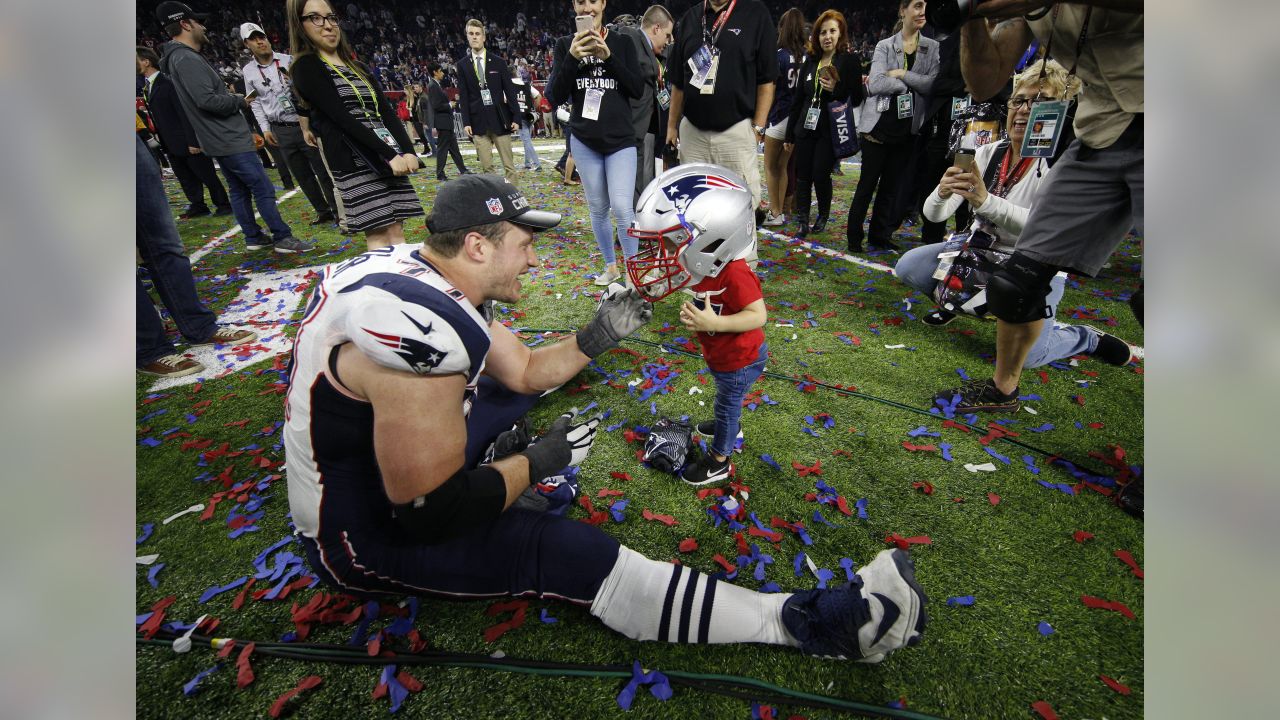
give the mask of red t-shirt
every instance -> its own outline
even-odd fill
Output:
[[[696,294],[694,302],[697,306],[701,301],[708,302],[712,310],[718,315],[732,315],[738,313],[753,302],[763,298],[760,281],[743,259],[737,259],[727,264],[716,278],[706,278],[692,287]],[[760,348],[765,340],[762,328],[756,328],[742,333],[696,333],[706,361],[711,369],[718,372],[728,372],[743,368],[757,360]]]

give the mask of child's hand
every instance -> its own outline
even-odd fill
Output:
[[[719,316],[709,309],[700,309],[691,302],[686,301],[682,306],[680,312],[680,320],[687,329],[697,332],[716,332],[716,324]]]

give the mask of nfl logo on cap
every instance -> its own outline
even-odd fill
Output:
[[[499,216],[503,214],[503,204],[499,198],[491,198],[486,201],[486,206],[488,210],[492,215]]]

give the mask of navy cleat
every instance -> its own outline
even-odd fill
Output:
[[[908,552],[898,549],[881,551],[873,561],[859,571],[855,580],[841,587],[797,592],[785,602],[782,613],[784,627],[800,644],[800,649],[807,654],[830,658],[849,659],[866,663],[878,663],[891,653],[901,648],[918,644],[927,621],[926,595],[914,577],[914,568]]]

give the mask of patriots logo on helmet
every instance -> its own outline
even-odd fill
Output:
[[[492,215],[499,216],[503,213],[503,204],[499,198],[491,198],[486,201],[486,206],[488,210]]]
[[[694,175],[680,178],[672,183],[661,188],[662,192],[672,203],[680,213],[684,214],[685,210],[690,202],[707,190],[714,189],[729,189],[744,190],[746,189],[721,176],[709,175]]]
[[[439,366],[448,353],[418,339],[383,333],[363,328],[365,332],[377,339],[379,343],[391,349],[404,360],[410,369],[417,374],[425,374]],[[402,311],[402,312],[425,336],[431,333],[431,324],[424,326]]]

